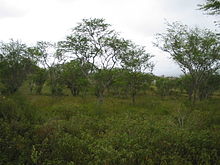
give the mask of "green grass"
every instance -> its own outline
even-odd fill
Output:
[[[5,149],[0,158],[0,164],[6,164],[6,162],[11,162],[8,164],[19,164],[71,165],[75,164],[84,165],[90,164],[123,165],[160,164],[220,164],[220,108],[219,98],[215,98],[198,103],[192,107],[188,104],[186,97],[169,97],[163,98],[151,93],[144,95],[138,96],[134,105],[129,98],[106,97],[103,104],[99,104],[96,97],[88,95],[87,97],[60,96],[32,95],[26,93],[24,99],[20,98],[6,98],[10,101],[1,104],[0,109],[4,107],[15,112],[18,108],[20,112],[16,114],[17,118],[2,121],[1,129],[4,133],[0,135],[0,146],[4,141],[8,141],[1,150]],[[26,107],[25,114],[21,113],[22,107]],[[5,106],[10,102],[12,106]]]

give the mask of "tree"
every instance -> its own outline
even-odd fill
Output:
[[[184,74],[189,74],[191,77],[191,83],[193,96],[192,101],[193,103],[197,100],[199,93],[199,88],[201,84],[220,68],[220,43],[218,38],[216,34],[207,29],[203,30],[196,28],[189,28],[185,25],[178,23],[174,23],[172,24],[168,24],[167,32],[162,34],[157,34],[157,42],[155,45],[161,49],[169,53],[174,61],[179,65],[182,70]]]
[[[62,65],[61,70],[61,81],[66,85],[68,89],[70,89],[72,95],[75,96],[79,95],[79,92],[83,90],[84,91],[86,90],[89,84],[87,77],[82,73],[87,73],[88,75],[91,68],[92,67],[88,64],[82,64],[80,60],[73,60],[69,62]]]
[[[208,13],[206,14],[212,15],[216,15],[216,16],[220,15],[220,1],[218,0],[206,0],[205,4],[199,5],[197,6],[201,7],[198,9],[206,11]],[[220,24],[219,20],[214,22],[216,23],[215,24],[219,26],[220,26]]]
[[[18,89],[22,84],[26,78],[28,74],[32,72],[32,69],[35,64],[35,62],[33,56],[28,50],[27,46],[24,44],[18,41],[11,40],[9,43],[5,43],[1,42],[0,45],[0,81],[4,86],[4,91],[1,92],[8,94],[11,94],[17,91]]]
[[[59,76],[61,66],[66,60],[66,58],[58,51],[57,46],[58,45],[47,42],[39,41],[41,42],[37,42],[36,46],[31,49],[32,53],[35,54],[36,57],[38,62],[38,65],[43,66],[43,68],[48,70],[49,86],[50,84],[52,96],[53,95],[58,95],[60,94],[62,89],[60,87],[60,74]]]
[[[220,75],[216,73],[216,74],[211,75],[210,78],[203,82],[200,87],[199,92],[199,98],[200,100],[205,99],[206,99],[211,96],[214,92],[220,89]]]
[[[91,76],[84,72],[91,84],[98,86],[96,93],[99,100],[101,103],[103,100],[105,91],[111,83],[113,77],[108,75],[109,78],[104,81],[101,76],[98,76],[99,74],[103,76],[103,75],[112,70],[115,66],[120,65],[119,56],[123,54],[127,44],[127,42],[119,38],[117,33],[111,29],[109,24],[105,23],[105,19],[85,19],[75,27],[70,35],[67,36],[65,41],[59,42],[60,48],[60,52],[63,52],[67,54],[71,54],[74,59],[79,59],[82,63],[82,64],[86,63],[90,63],[92,68],[91,67],[91,72],[95,72],[95,76]]]
[[[128,74],[126,76],[127,85],[126,85],[128,89],[128,93],[130,94],[132,101],[133,105],[136,101],[136,97],[141,91],[145,91],[144,92],[148,89],[151,84],[153,79],[152,80],[152,75],[150,74],[148,74],[140,72],[128,72]]]
[[[146,69],[150,69],[151,72],[153,68],[153,64],[150,62],[149,61],[152,56],[148,53],[146,53],[145,48],[141,46],[136,45],[130,41],[127,41],[127,45],[126,52],[120,56],[122,68],[123,68],[129,72],[126,72],[127,88],[130,90],[128,91],[131,96],[133,104],[135,101],[136,96],[140,90],[147,86],[146,85],[148,81],[153,80],[148,78],[150,78],[151,77],[144,74],[142,73],[146,71]]]
[[[186,92],[187,92],[189,100],[191,101],[193,97],[193,80],[191,75],[189,74],[184,74],[186,75],[182,75],[179,79],[179,88],[183,94],[184,89]]]
[[[127,97],[129,93],[128,90],[127,85],[128,81],[127,78],[128,70],[126,70],[122,68],[114,68],[116,69],[112,70],[113,73],[111,74],[114,74],[114,78],[111,86],[109,91],[111,91],[109,92],[115,96],[120,97]]]
[[[176,86],[175,85],[175,81],[176,80],[165,77],[158,77],[156,81],[157,92],[159,93],[161,97],[163,97],[171,95],[172,91]]]
[[[206,0],[205,4],[199,5],[201,10],[207,11],[209,13],[207,14],[215,15],[219,15],[220,13],[220,1],[218,0]]]
[[[44,85],[46,81],[48,76],[47,74],[47,70],[43,68],[41,68],[37,66],[36,66],[33,73],[30,75],[28,79],[29,79],[29,83],[31,94],[34,90],[36,94],[41,94],[42,88],[43,90],[43,85]]]
[[[143,72],[147,70],[145,69],[149,69],[151,73],[152,71],[154,66],[152,62],[149,62],[149,61],[153,56],[146,52],[145,47],[137,45],[136,45],[132,42],[131,41],[127,41],[126,49],[125,53],[123,53],[120,57],[122,68],[123,68],[132,72]]]

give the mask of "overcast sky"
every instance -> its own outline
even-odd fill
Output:
[[[115,30],[121,33],[124,38],[129,39],[140,45],[145,46],[147,51],[156,56],[153,59],[155,65],[154,73],[157,75],[175,76],[181,74],[180,70],[176,64],[170,60],[168,55],[154,47],[152,43],[154,39],[155,34],[165,31],[166,26],[165,23],[166,21],[170,22],[179,21],[190,26],[198,26],[202,28],[208,28],[214,30],[216,28],[213,23],[216,18],[213,16],[204,15],[202,11],[197,10],[197,4],[201,4],[205,0],[0,0],[0,40],[7,42],[11,38],[20,40],[28,44],[33,44],[37,41],[42,40],[55,42],[64,39],[66,35],[70,33],[71,29],[84,18],[102,18],[106,19],[106,22],[112,25]]]

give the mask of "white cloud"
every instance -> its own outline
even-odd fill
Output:
[[[17,5],[13,3],[9,2],[11,1],[0,0],[1,5],[0,6],[0,19],[7,18],[17,17],[21,17],[25,15],[27,11],[18,4]],[[16,2],[15,0],[14,2]]]

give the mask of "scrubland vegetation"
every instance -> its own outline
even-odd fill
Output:
[[[206,165],[220,165],[220,77],[219,73],[220,65],[220,47],[219,34],[206,29],[192,28],[177,22],[167,25],[167,32],[157,34],[155,46],[170,54],[172,58],[182,69],[183,75],[179,77],[160,77],[152,74],[154,64],[151,59],[152,55],[147,52],[144,47],[123,38],[106,23],[104,19],[83,19],[64,40],[56,43],[51,43],[43,41],[38,42],[33,46],[29,46],[19,41],[0,42],[0,164],[5,165],[149,165],[154,164],[163,165],[173,164]],[[208,0],[201,8],[206,11],[211,10],[211,14],[219,14],[219,1]]]
[[[1,133],[0,138],[1,154],[0,159],[2,164],[55,164],[59,165],[70,164],[172,164],[220,164],[220,133],[220,108],[219,96],[205,101],[199,102],[192,107],[189,103],[186,97],[167,96],[163,98],[151,92],[138,96],[135,104],[132,103],[130,99],[114,97],[110,96],[106,98],[103,104],[99,104],[95,96],[88,96],[84,98],[77,96],[58,96],[34,95],[22,95],[16,94],[9,97],[1,98],[0,108],[1,110]]]

